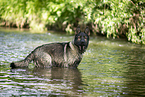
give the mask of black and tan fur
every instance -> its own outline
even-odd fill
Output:
[[[81,32],[80,28],[78,27],[75,34],[74,40],[71,42],[56,43],[46,44],[43,45],[38,47],[31,52],[24,60],[16,62],[12,62],[10,65],[11,68],[24,67],[28,67],[29,63],[32,61],[33,61],[36,67],[41,67],[45,68],[54,67],[60,67],[77,68],[82,58],[82,54],[84,53],[88,46],[89,40],[89,32],[90,34],[88,27],[86,28],[84,32]]]

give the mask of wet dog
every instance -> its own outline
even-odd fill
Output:
[[[89,36],[90,32],[87,26],[84,32],[81,31],[79,27],[76,30],[75,34],[74,39],[72,42],[68,42],[56,43],[45,44],[36,48],[23,60],[16,62],[12,62],[10,65],[11,68],[26,67],[28,67],[29,64],[32,60],[36,67],[48,68],[53,67],[64,67],[73,68],[77,68],[82,59],[82,55],[86,50],[88,46],[89,42]]]

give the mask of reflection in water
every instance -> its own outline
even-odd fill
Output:
[[[49,78],[54,81],[50,82],[53,84],[53,83],[58,84],[64,83],[69,85],[71,82],[71,84],[73,88],[72,90],[75,92],[76,91],[81,88],[78,86],[82,85],[81,74],[79,70],[77,69],[62,68],[59,68],[55,67],[57,68],[47,69],[43,69],[35,68],[33,72],[34,74],[34,75],[45,78]]]
[[[59,68],[44,69],[36,68],[32,69],[34,70],[29,70],[28,68],[26,69],[16,69],[12,70],[11,77],[10,75],[11,80],[15,82],[17,86],[23,86],[21,87],[26,88],[27,86],[27,91],[23,90],[18,91],[20,90],[19,89],[17,90],[21,96],[26,92],[30,93],[29,94],[29,96],[35,95],[36,96],[41,96],[63,95],[76,96],[82,94],[83,92],[81,85],[82,85],[81,74],[78,69]],[[12,94],[14,95],[13,92]],[[17,94],[16,92],[15,94]]]

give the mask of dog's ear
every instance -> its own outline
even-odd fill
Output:
[[[85,33],[89,35],[90,35],[90,31],[88,27],[88,25],[85,30]]]
[[[76,30],[75,34],[77,34],[81,32],[80,29],[79,25]]]

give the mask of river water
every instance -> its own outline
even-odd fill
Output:
[[[48,97],[59,96],[63,97],[78,96],[94,97],[101,96],[117,96],[119,97],[145,96],[145,46],[143,45],[134,44],[122,39],[107,39],[103,37],[94,36],[96,37],[90,37],[90,42],[89,46],[87,50],[84,54],[83,58],[77,69],[58,68],[46,69],[35,68],[33,63],[29,64],[29,68],[24,68],[10,69],[9,64],[11,62],[20,60],[25,58],[34,48],[43,44],[54,42],[73,41],[73,36],[51,32],[39,33],[34,33],[27,31],[21,31],[13,29],[4,29],[0,28],[0,97],[19,96],[34,96],[41,97],[39,96]]]

